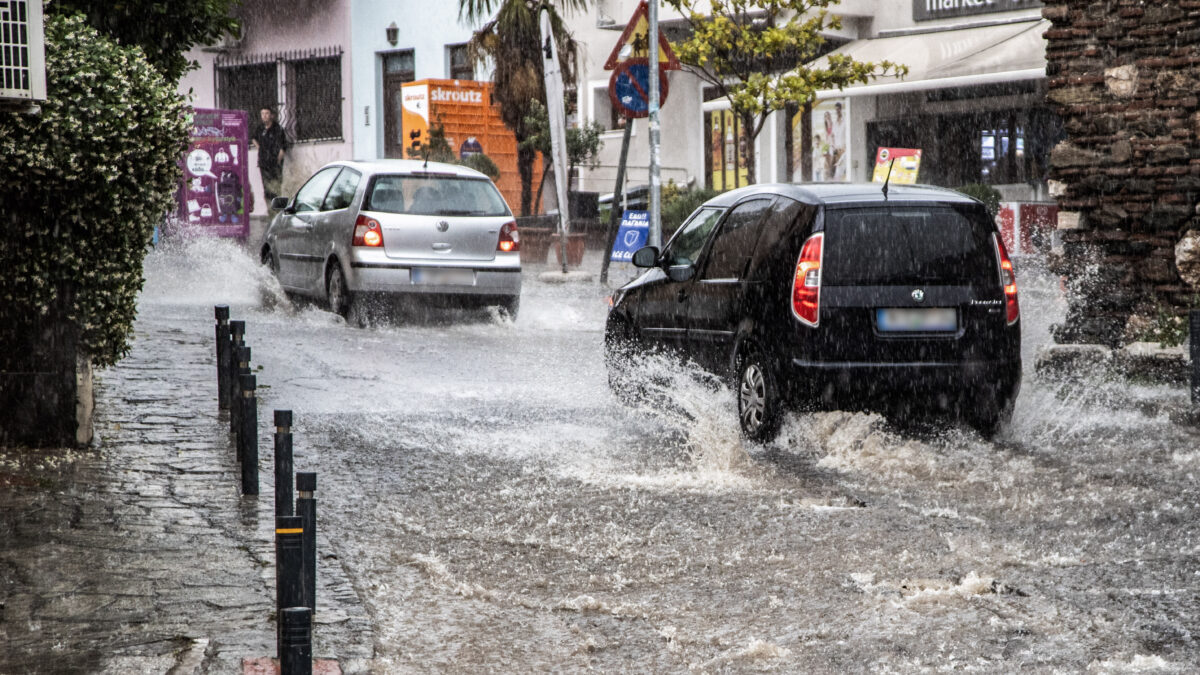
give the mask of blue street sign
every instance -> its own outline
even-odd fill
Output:
[[[645,58],[636,58],[625,61],[615,70],[610,78],[609,93],[613,106],[627,118],[644,118],[648,116],[649,64]],[[665,70],[660,67],[660,106],[665,102],[669,89]]]
[[[626,210],[623,214],[619,231],[614,242],[610,260],[616,262],[630,262],[634,252],[646,245],[649,232],[649,212],[644,210]]]

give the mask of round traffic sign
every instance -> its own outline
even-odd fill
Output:
[[[649,66],[648,59],[642,58],[624,60],[614,71],[609,82],[609,95],[613,106],[628,118],[644,118],[648,116]],[[659,78],[659,102],[660,106],[665,102],[669,89],[665,70],[660,65]]]

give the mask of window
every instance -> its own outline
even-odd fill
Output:
[[[238,56],[219,56],[215,64],[218,107],[243,110],[248,113],[251,125],[257,124],[259,110],[264,107],[277,109],[279,122],[294,141],[340,140],[343,136],[341,48],[326,48],[303,53],[295,52]]]
[[[448,69],[450,78],[460,80],[474,80],[474,68],[469,57],[467,44],[447,45],[448,57]]]
[[[333,184],[325,198],[322,210],[328,211],[348,208],[353,201],[361,176],[360,172],[347,168],[343,168],[337,179]]]
[[[295,200],[295,211],[300,212],[309,212],[318,211],[324,201],[325,196],[338,173],[341,168],[336,166],[324,169],[312,177],[297,193]]]
[[[419,215],[466,216],[482,216],[495,217],[512,215],[505,202],[490,180],[436,176],[384,175],[376,180],[366,201],[368,210]]]
[[[297,141],[340,139],[342,134],[341,56],[311,58],[286,62],[290,70],[287,86],[294,119],[293,134]]]
[[[760,229],[758,225],[769,210],[772,203],[772,199],[756,199],[738,205],[732,210],[715,237],[711,248],[703,279],[741,279],[753,253]]]
[[[671,265],[685,265],[695,263],[709,235],[724,212],[724,209],[710,208],[703,208],[696,211],[680,229],[667,246],[667,255]]]
[[[626,120],[617,107],[613,106],[606,83],[594,86],[591,91],[593,120],[604,126],[604,130],[615,130],[624,128]]]

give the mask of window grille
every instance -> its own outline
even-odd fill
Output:
[[[279,122],[295,141],[341,140],[343,136],[341,48],[333,47],[308,51],[236,56],[219,56],[215,65],[217,98],[219,107],[246,110],[252,121],[257,120],[262,107],[276,108]]]
[[[46,100],[42,0],[0,0],[0,99],[19,99],[27,102]]]

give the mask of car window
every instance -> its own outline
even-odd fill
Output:
[[[361,178],[361,173],[349,168],[344,168],[333,183],[326,196],[321,211],[328,211],[348,208],[351,204]]]
[[[752,254],[761,229],[760,225],[764,215],[770,211],[772,199],[764,198],[745,202],[735,206],[722,223],[714,238],[706,259],[705,270],[701,278],[708,279],[737,279],[741,277]]]
[[[997,270],[991,238],[994,227],[983,210],[948,205],[850,208],[827,211],[825,228],[826,236],[822,274],[823,281],[831,285],[876,285],[941,283],[983,286],[997,283]]]
[[[724,209],[712,207],[702,207],[692,214],[667,245],[665,255],[670,265],[685,265],[694,263],[698,258],[700,253],[713,229],[724,213]]]
[[[365,202],[364,210],[417,215],[470,216],[511,216],[506,202],[490,180],[449,175],[383,175],[376,179]]]
[[[300,189],[297,193],[295,201],[295,211],[300,212],[318,211],[323,203],[326,194],[341,168],[334,166],[323,169],[309,179]]]

